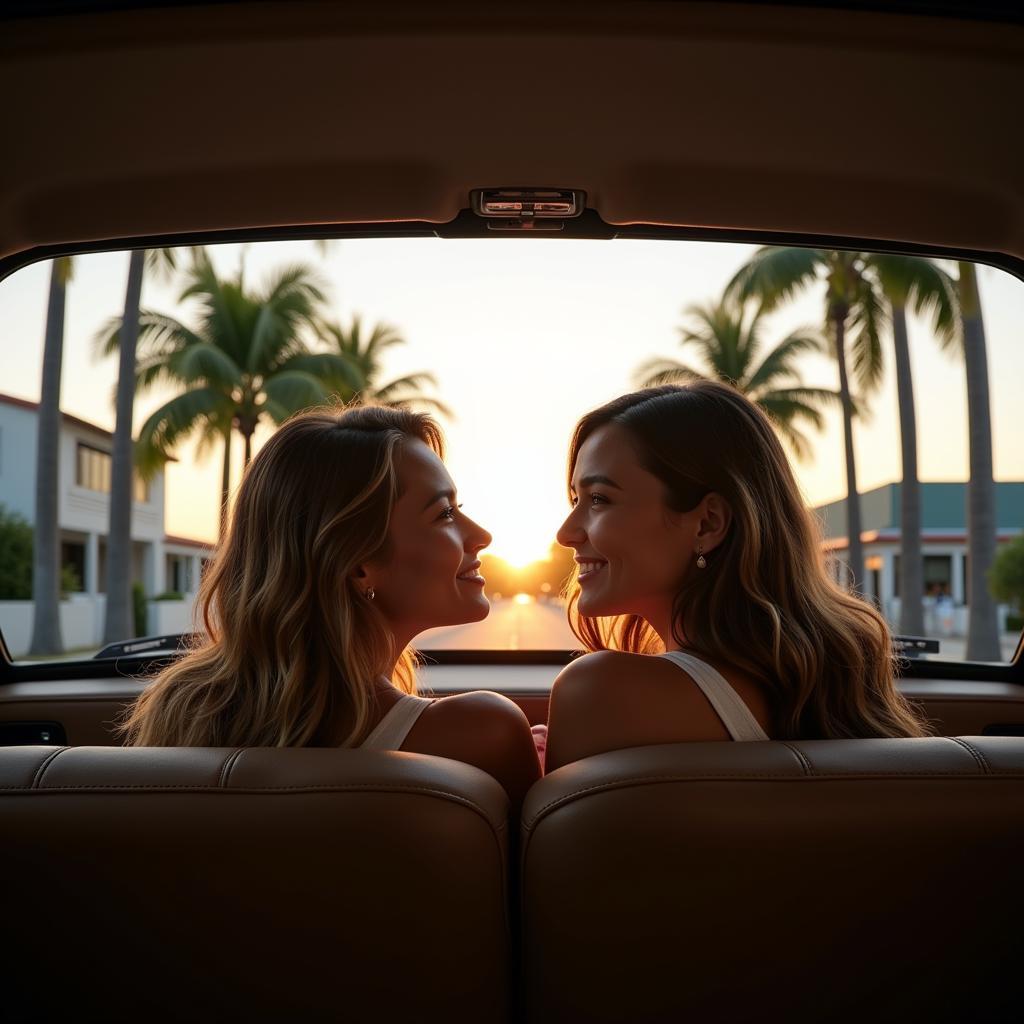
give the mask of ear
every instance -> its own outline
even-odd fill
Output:
[[[360,593],[364,592],[373,585],[371,573],[367,565],[361,564],[356,567],[349,575],[348,579],[352,586]]]
[[[732,521],[732,511],[728,502],[719,493],[711,492],[702,499],[695,540],[701,543],[704,552],[711,552],[725,539]]]

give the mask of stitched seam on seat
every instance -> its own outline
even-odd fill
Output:
[[[237,748],[226,757],[221,770],[219,784],[221,788],[227,788],[231,770],[240,755],[245,748]]]
[[[958,737],[947,737],[968,751],[974,759],[976,763],[983,772],[987,774],[991,774],[991,769],[988,763],[982,754],[967,741]]]
[[[684,776],[660,776],[644,777],[597,784],[559,797],[540,808],[529,822],[523,821],[523,829],[531,830],[546,812],[581,796],[602,791],[608,791],[651,783],[681,783],[719,781],[783,781],[796,782],[819,781],[859,781],[886,778],[912,778],[917,777],[949,780],[958,778],[979,779],[978,773],[969,770],[916,771],[881,770],[877,772],[860,772],[852,774],[843,774],[823,772],[808,776],[796,776],[774,773],[712,774],[704,776],[692,774]],[[1000,771],[1001,775],[1024,778],[1024,768]]]
[[[43,776],[50,765],[61,752],[70,748],[66,747],[60,747],[44,760],[37,770],[30,788],[35,789],[39,788],[42,782]]]
[[[794,745],[785,741],[779,741],[796,756],[802,767],[806,775],[814,775],[814,770],[810,761],[802,751]]]

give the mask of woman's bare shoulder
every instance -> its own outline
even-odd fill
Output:
[[[449,723],[453,725],[474,723],[495,725],[499,727],[525,727],[528,731],[529,723],[523,711],[509,698],[496,692],[480,690],[450,695],[436,700],[424,714],[428,715],[435,721]]]
[[[526,792],[540,774],[540,767],[528,719],[521,709],[509,698],[490,691],[473,691],[437,699],[420,716],[403,747],[407,751],[426,753],[462,761],[477,766],[495,777],[506,789],[513,807],[518,808]]]
[[[728,739],[727,731],[695,683],[677,666],[661,657],[603,650],[577,659],[563,670],[555,682],[551,696],[546,770],[608,750],[662,743]]]
[[[657,657],[610,650],[603,650],[586,654],[573,660],[560,672],[553,685],[553,696],[569,699],[585,693],[590,697],[600,692],[611,696],[625,688],[651,682],[660,682],[671,679],[673,671],[678,671],[669,662]]]

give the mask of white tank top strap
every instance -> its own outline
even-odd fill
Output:
[[[400,749],[422,712],[433,703],[433,699],[423,698],[408,694],[403,694],[388,711],[377,725],[360,745],[361,749],[394,750]]]
[[[689,652],[671,651],[658,656],[673,662],[688,673],[706,696],[734,741],[762,741],[770,739],[748,707],[724,677],[710,665]]]

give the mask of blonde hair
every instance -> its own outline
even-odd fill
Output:
[[[620,397],[581,418],[570,444],[568,473],[570,482],[581,445],[599,427],[614,421],[630,434],[643,467],[663,481],[667,506],[677,512],[689,512],[711,491],[723,496],[733,511],[725,541],[706,555],[707,569],[688,568],[673,605],[673,637],[695,653],[732,665],[760,679],[769,687],[779,739],[922,736],[929,731],[896,688],[893,642],[884,619],[871,604],[839,588],[826,573],[819,528],[804,504],[784,451],[766,415],[736,389],[717,382],[701,381],[647,389]],[[665,650],[660,638],[644,619],[635,615],[587,617],[579,612],[578,568],[566,584],[570,627],[588,650],[614,649],[649,655]]]
[[[362,562],[388,557],[386,540],[391,512],[400,492],[397,466],[404,442],[418,438],[443,459],[444,449],[440,428],[427,415],[398,408],[361,406],[318,409],[293,417],[275,433],[250,464],[240,486],[229,530],[202,581],[199,600],[207,635],[180,660],[163,671],[130,709],[121,729],[129,746],[356,746],[366,737],[378,681],[390,672],[393,684],[406,693],[415,693],[415,662],[410,649],[399,651],[379,609],[352,584],[349,576]]]

